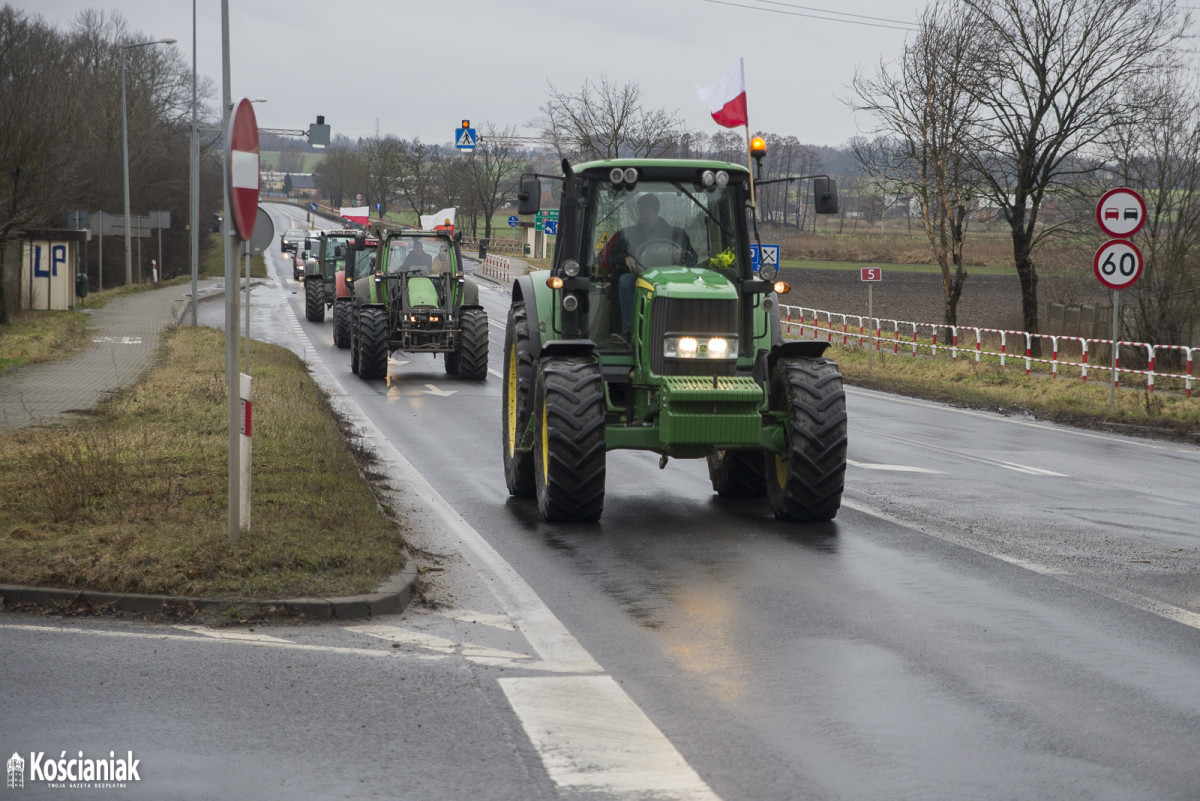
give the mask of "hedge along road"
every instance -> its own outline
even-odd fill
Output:
[[[153,702],[179,709],[175,750],[141,740],[160,764],[183,764],[185,746],[207,755],[184,775],[206,775],[221,755],[234,790],[284,776],[294,787],[412,796],[423,790],[508,798],[577,797],[594,781],[601,797],[644,798],[653,786],[676,798],[890,797],[1043,799],[1062,790],[1103,799],[1189,798],[1200,777],[1190,751],[1200,729],[1200,619],[1194,593],[1197,503],[1185,480],[1200,468],[1197,448],[1092,434],[856,390],[849,391],[851,433],[846,503],[834,524],[787,528],[772,521],[762,501],[722,502],[712,496],[703,463],[674,461],[660,472],[656,456],[611,453],[605,515],[595,526],[546,526],[530,503],[508,499],[499,460],[499,363],[506,296],[487,287],[482,294],[493,329],[490,377],[482,384],[448,379],[439,360],[393,360],[389,382],[361,382],[331,343],[331,325],[307,323],[290,272],[279,266],[275,285],[257,288],[254,329],[302,348],[371,441],[401,453],[428,490],[393,456],[382,470],[399,490],[395,507],[426,522],[417,543],[430,585],[427,605],[357,626],[271,627],[229,632],[183,631],[156,643],[157,628],[104,624],[6,632],[17,648],[54,650],[56,677],[3,669],[45,705],[77,704],[79,718],[105,703],[88,691],[98,679],[72,667],[98,638],[119,633],[132,677],[136,655],[153,646],[175,676],[190,676],[199,653],[207,670],[198,692],[182,691],[158,672],[129,682],[141,697],[116,707],[120,739],[136,738]],[[320,762],[288,758],[276,740],[323,746]],[[71,723],[37,727],[40,740],[66,743]],[[227,718],[248,728],[223,744],[210,735]],[[30,721],[33,702],[18,701],[17,721]]]

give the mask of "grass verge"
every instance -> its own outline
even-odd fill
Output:
[[[1035,373],[1027,376],[1022,368],[985,361],[977,364],[972,358],[952,362],[902,354],[876,353],[870,362],[865,348],[832,346],[826,354],[837,362],[847,384],[972,408],[987,409],[1007,414],[1021,413],[1061,424],[1153,437],[1200,443],[1200,397],[1187,398],[1183,393],[1163,391],[1148,392],[1143,388],[1122,388],[1116,392],[1115,403],[1110,407],[1110,386],[1103,376],[1085,384],[1077,377],[1053,377]]]
[[[224,379],[224,332],[202,327],[177,329],[166,339],[162,363],[135,386],[101,404],[94,415],[69,426],[15,430],[0,436],[0,583],[121,592],[240,598],[330,597],[368,592],[405,565],[403,530],[359,474],[366,455],[349,446],[344,428],[297,356],[283,348],[253,341],[251,359],[255,366],[251,528],[231,547],[227,533],[227,396]]]

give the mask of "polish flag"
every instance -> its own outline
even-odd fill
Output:
[[[360,207],[342,207],[340,210],[340,215],[343,219],[366,226],[369,224],[369,207],[364,206]]]
[[[708,108],[713,118],[720,126],[731,128],[748,124],[747,103],[744,76],[743,59],[739,57],[733,68],[714,84],[704,87],[696,86],[697,94]]]

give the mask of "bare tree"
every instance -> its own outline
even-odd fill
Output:
[[[81,73],[78,62],[72,59],[62,37],[39,18],[31,20],[11,6],[0,7],[0,324],[8,323],[8,306],[4,288],[12,267],[4,261],[8,243],[18,228],[43,223],[56,208],[55,188],[71,157],[70,142],[77,108],[75,86]]]
[[[561,157],[576,158],[585,160],[624,157],[651,157],[667,155],[677,144],[686,131],[678,111],[668,111],[662,108],[648,109],[642,105],[640,85],[634,80],[618,87],[602,75],[598,85],[587,79],[576,92],[561,91],[550,84],[550,98],[542,109],[546,117],[541,123],[544,138],[553,145]]]
[[[977,83],[975,66],[983,57],[970,18],[961,5],[953,2],[936,2],[924,10],[917,34],[907,42],[896,72],[881,62],[874,77],[856,74],[853,85],[859,99],[854,108],[870,112],[876,120],[876,139],[852,141],[853,154],[866,173],[897,198],[914,197],[918,202],[931,254],[942,272],[943,320],[948,325],[957,325],[957,308],[967,275],[962,259],[966,225],[974,197],[978,195],[980,180],[971,157],[971,128],[978,123],[980,87]]]
[[[1133,88],[1149,112],[1132,125],[1115,128],[1109,152],[1115,166],[1115,182],[1139,190],[1148,204],[1147,222],[1137,237],[1145,260],[1142,277],[1124,294],[1133,298],[1129,337],[1141,341],[1169,344],[1186,343],[1189,323],[1200,299],[1200,114],[1200,94],[1194,81],[1180,81],[1176,75],[1147,81]],[[1092,207],[1101,187],[1090,197]],[[1163,359],[1170,359],[1173,354],[1164,350]]]
[[[497,130],[488,122],[481,129],[481,135],[474,153],[468,157],[467,170],[470,192],[484,219],[484,236],[490,238],[492,234],[492,217],[498,209],[514,195],[518,178],[528,163],[522,147],[511,139],[517,134],[512,127]]]
[[[1146,75],[1172,72],[1177,62],[1176,49],[1191,21],[1174,0],[961,0],[972,11],[970,24],[981,41],[979,71],[984,79],[975,97],[983,109],[974,146],[991,200],[1001,211],[1011,231],[1014,263],[1021,283],[1024,325],[1027,332],[1038,333],[1038,276],[1033,253],[1046,232],[1039,228],[1039,215],[1050,191],[1069,183],[1090,169],[1084,158],[1111,128],[1136,119],[1143,112],[1142,99],[1129,90]]]
[[[313,178],[321,194],[328,198],[332,206],[339,207],[343,205],[346,197],[361,191],[365,188],[367,172],[365,162],[361,154],[351,150],[343,142],[327,148],[325,156],[315,170]]]
[[[444,167],[436,146],[422,144],[418,138],[404,143],[404,147],[400,155],[401,161],[400,183],[397,189],[399,195],[413,212],[417,216],[436,210],[433,206],[446,199]],[[445,207],[438,204],[437,208]]]
[[[379,204],[381,208],[380,214],[386,213],[391,206],[397,202],[400,194],[398,189],[404,170],[404,142],[397,137],[389,135],[365,140],[361,152],[365,165],[364,193],[371,203]]]

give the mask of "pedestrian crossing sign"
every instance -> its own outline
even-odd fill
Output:
[[[476,133],[475,128],[465,127],[460,129],[455,129],[455,141],[457,149],[467,151],[475,149],[476,144]]]

